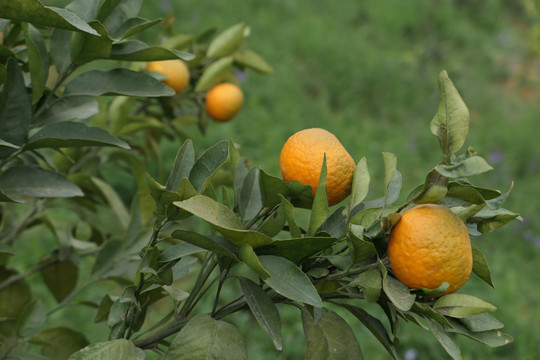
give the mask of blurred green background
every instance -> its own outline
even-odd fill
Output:
[[[275,67],[275,73],[267,77],[249,71],[242,77],[246,103],[237,118],[226,124],[211,123],[205,137],[194,128],[188,131],[199,150],[225,138],[233,139],[252,166],[258,166],[275,175],[279,175],[279,153],[288,136],[303,128],[322,127],[334,133],[357,161],[363,156],[367,158],[372,180],[370,198],[381,197],[383,168],[381,151],[397,154],[399,170],[403,173],[403,196],[423,181],[428,171],[440,161],[439,141],[429,132],[429,125],[439,103],[438,73],[446,69],[471,112],[471,128],[466,146],[472,146],[495,167],[494,171],[474,179],[475,184],[506,190],[514,180],[516,187],[504,207],[521,213],[524,220],[472,241],[483,250],[491,267],[495,290],[473,276],[462,291],[479,296],[498,307],[495,316],[505,323],[504,332],[514,335],[515,341],[508,346],[492,349],[462,337],[456,337],[464,359],[537,359],[540,340],[540,222],[538,217],[540,186],[540,148],[537,141],[540,130],[540,0],[505,1],[501,0],[412,0],[344,1],[288,0],[250,1],[244,0],[162,0],[145,2],[140,16],[148,18],[173,16],[177,33],[198,34],[211,27],[221,30],[244,20],[252,29],[247,44]],[[284,351],[278,353],[255,321],[247,313],[227,319],[240,325],[248,341],[250,359],[302,359],[305,343],[298,311],[280,308],[283,318]],[[444,352],[428,332],[404,322],[401,333],[400,357],[407,360],[446,358]],[[372,335],[351,321],[367,360],[391,358]],[[168,143],[164,145],[171,164],[179,144]],[[155,42],[161,30],[157,27],[143,36],[146,41]]]

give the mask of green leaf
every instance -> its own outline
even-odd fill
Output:
[[[111,38],[117,41],[123,40],[133,35],[143,31],[161,22],[162,19],[149,20],[137,17],[133,17],[128,19],[118,28],[113,32],[111,32]]]
[[[20,0],[16,1],[4,0],[0,0],[0,18],[9,19],[19,22],[29,22],[37,25],[48,26],[70,30],[84,32],[95,35],[98,34],[87,23],[74,13],[68,10],[50,6],[44,6],[39,0]]]
[[[213,319],[208,314],[201,314],[192,318],[173,340],[167,352],[164,357],[164,360],[194,360],[209,359],[232,360],[248,360],[247,351],[243,336],[234,325],[223,321]]]
[[[461,353],[459,348],[452,340],[449,336],[439,330],[435,324],[433,324],[428,318],[427,325],[428,327],[436,339],[441,345],[448,354],[455,360],[461,360]]]
[[[357,276],[350,282],[348,286],[351,287],[355,286],[360,287],[367,301],[372,303],[378,301],[382,287],[382,275],[378,269],[371,269],[361,273]]]
[[[294,262],[296,262],[313,255],[328,248],[338,240],[331,237],[299,237],[301,238],[281,239],[277,239],[267,245],[257,248],[257,254],[262,255],[273,255],[282,257]]]
[[[89,342],[84,334],[70,328],[64,327],[56,327],[41,332],[33,338],[44,344],[41,351],[49,360],[62,360],[67,359],[70,355],[89,344]]]
[[[309,224],[308,231],[308,235],[314,235],[319,228],[324,222],[327,218],[329,213],[329,207],[327,194],[326,190],[327,168],[326,154],[324,154],[323,162],[318,184],[313,203]]]
[[[240,259],[263,280],[267,279],[271,276],[268,272],[260,262],[258,258],[256,253],[254,252],[252,247],[248,245],[241,245],[238,250],[238,254]]]
[[[398,280],[392,277],[387,274],[383,275],[383,289],[385,293],[393,304],[397,308],[402,311],[406,311],[410,310],[414,302],[416,296],[410,293],[410,292],[406,285],[405,285]]]
[[[443,326],[450,326],[449,318],[446,317],[442,314],[433,309],[430,304],[415,301],[411,310],[415,313],[423,316],[437,322],[438,323]]]
[[[272,74],[274,70],[272,66],[265,61],[260,55],[248,49],[241,49],[234,52],[234,62],[239,65],[250,68],[260,73],[265,74]]]
[[[64,96],[54,101],[38,112],[32,120],[33,123],[40,126],[67,121],[67,120],[78,119],[84,120],[89,118],[99,112],[98,102],[92,96]]]
[[[481,332],[500,329],[504,327],[504,324],[495,318],[491,315],[487,313],[483,313],[477,315],[466,317],[459,320],[467,329],[473,332]]]
[[[254,248],[271,243],[272,239],[261,233],[254,231],[244,229],[240,219],[237,216],[230,208],[207,197],[202,195],[197,195],[187,200],[175,202],[172,204],[202,219],[218,231],[228,240],[238,247],[244,245],[249,245]]]
[[[283,206],[278,206],[274,211],[270,213],[267,217],[260,225],[257,229],[257,231],[262,233],[270,237],[273,237],[280,233],[283,229],[287,220],[285,215],[285,211]]]
[[[346,321],[337,314],[329,309],[323,308],[321,318],[317,322],[306,308],[301,308],[302,322],[307,343],[306,345],[305,358],[309,360],[330,360],[353,359],[364,359],[353,331]]]
[[[491,286],[494,287],[493,281],[492,281],[490,268],[484,255],[479,248],[473,245],[472,247],[473,261],[473,272],[481,279]]]
[[[370,177],[367,165],[367,161],[365,157],[363,157],[358,163],[355,169],[353,176],[351,199],[349,206],[349,212],[353,209],[363,201],[367,195],[369,190]]]
[[[252,313],[259,324],[268,335],[272,341],[275,347],[278,351],[282,350],[281,322],[279,313],[275,305],[267,294],[259,285],[248,279],[243,277],[239,277],[239,281],[246,301]]]
[[[129,222],[130,217],[127,208],[118,194],[110,184],[97,177],[91,177],[92,182],[100,191],[109,204],[111,208],[118,218],[123,228],[127,229]]]
[[[263,205],[270,208],[281,203],[281,199],[280,195],[286,198],[289,194],[289,190],[287,185],[282,179],[268,174],[263,170],[261,168],[259,177],[260,181],[260,189],[262,197]]]
[[[317,307],[322,307],[322,301],[317,291],[307,276],[295,264],[284,258],[270,255],[259,256],[259,260],[271,276],[263,281],[278,293],[291,300],[297,301]]]
[[[469,223],[473,223],[477,225],[477,229],[482,233],[488,233],[493,231],[505,225],[509,222],[515,219],[521,220],[521,216],[518,214],[502,208],[496,210],[492,210],[484,208],[479,211],[472,217],[467,220]]]
[[[174,50],[170,50],[162,47],[154,46],[150,46],[138,40],[132,40],[114,44],[113,43],[109,59],[113,60],[128,61],[158,61],[176,59],[180,58],[187,61],[192,60],[194,55]]]
[[[392,357],[397,360],[398,358],[394,344],[390,338],[384,326],[381,321],[374,317],[364,310],[358,307],[348,304],[338,304],[346,309],[354,315],[377,339],[385,348]]]
[[[382,152],[383,157],[385,169],[385,178],[384,182],[385,186],[384,205],[386,207],[390,206],[393,202],[397,200],[399,196],[402,184],[402,177],[400,172],[396,169],[397,163],[397,158],[394,154],[386,152]]]
[[[302,237],[302,233],[295,220],[294,215],[294,207],[286,198],[281,195],[280,194],[281,200],[281,206],[283,207],[285,216],[288,224],[290,234],[291,234],[292,238],[300,238]]]
[[[172,191],[176,191],[180,185],[182,178],[188,178],[191,170],[195,161],[195,157],[194,153],[193,144],[191,140],[187,139],[182,145],[178,151],[170,173],[166,183],[166,189]]]
[[[17,146],[23,145],[27,139],[32,115],[32,107],[31,102],[27,94],[22,73],[15,58],[10,58],[7,63],[7,78],[0,92],[0,138],[4,141]],[[15,151],[13,148],[0,148],[0,158],[6,157]]]
[[[451,326],[445,328],[446,331],[449,332],[463,335],[468,337],[483,344],[487,345],[491,347],[497,347],[506,345],[513,342],[513,338],[509,335],[502,332],[498,330],[490,330],[477,332],[473,332],[468,329],[456,320],[454,319],[450,319]]]
[[[151,97],[170,96],[174,96],[174,91],[160,81],[149,75],[142,72],[138,72],[125,69],[112,69],[110,70],[91,70],[83,73],[72,79],[66,86],[64,95],[89,95],[93,96],[110,95],[122,95]]]
[[[48,266],[41,270],[41,273],[43,280],[57,301],[60,302],[76,288],[78,276],[78,267],[70,261],[59,261],[50,266]]]
[[[100,128],[94,127],[90,127],[82,123],[74,122],[63,122],[61,123],[55,123],[45,126],[32,136],[24,147],[25,150],[31,150],[39,148],[60,148],[90,146],[100,146],[98,147],[110,146],[119,147],[125,149],[130,149],[129,145],[123,141],[111,135],[106,131]]]
[[[353,264],[359,264],[373,257],[377,254],[374,244],[364,238],[364,227],[358,225],[350,224],[347,238],[351,256],[351,260]]]
[[[233,57],[224,57],[212,63],[206,67],[202,75],[198,81],[195,87],[195,92],[205,92],[209,90],[214,86],[223,80],[232,68],[233,61]]]
[[[246,224],[255,219],[263,207],[262,195],[260,188],[260,172],[258,168],[252,168],[245,177],[240,192],[239,213],[244,223]]]
[[[45,323],[47,319],[47,312],[45,307],[43,303],[37,299],[33,299],[24,309],[21,315],[18,320],[17,325],[17,333],[19,337],[24,338],[29,337],[37,333],[40,329]]]
[[[10,197],[28,196],[31,197],[43,197],[47,198],[54,197],[75,197],[84,195],[81,189],[60,174],[45,170],[35,166],[25,165],[10,168],[0,175],[0,189]]]
[[[486,160],[479,156],[474,156],[466,159],[455,164],[447,165],[439,165],[435,167],[435,170],[445,177],[452,178],[467,177],[483,173],[489,171],[493,169],[487,162]]]
[[[237,248],[232,244],[226,240],[220,237],[214,236],[205,236],[195,232],[183,230],[174,230],[171,236],[175,239],[184,241],[193,245],[233,259],[237,261],[240,261],[237,254],[238,252]],[[166,256],[164,252],[161,256]]]
[[[429,172],[426,178],[424,185],[420,189],[419,193],[413,195],[409,197],[408,201],[411,201],[417,204],[435,203],[439,202],[447,196],[448,190],[449,178],[444,176],[440,174],[437,170],[433,169],[433,170]]]
[[[30,287],[24,278],[23,278],[13,282],[0,291],[0,317],[13,318],[18,318],[21,314],[26,306],[32,299],[32,295]],[[7,280],[18,275],[16,271],[8,269],[1,265],[0,266],[0,284]]]
[[[288,187],[290,196],[291,198],[291,202],[294,206],[298,207],[311,209],[311,206],[313,202],[314,197],[313,193],[313,189],[311,185],[306,185],[296,181],[292,180],[286,183]]]
[[[159,256],[157,260],[160,262],[167,262],[174,261],[186,256],[206,251],[205,249],[187,242],[179,243],[172,246],[163,251]]]
[[[117,339],[109,341],[91,344],[71,355],[67,360],[144,360],[146,357],[145,352],[141,349],[137,348],[131,341],[124,339]]]
[[[30,72],[32,93],[32,104],[36,104],[40,99],[43,94],[49,71],[49,56],[43,39],[40,32],[33,26],[27,23],[23,23],[22,26],[24,32],[25,40],[28,56],[28,63]]]
[[[72,37],[70,49],[70,56],[72,60],[72,63],[80,66],[98,59],[108,59],[110,56],[113,40],[110,38],[109,34],[103,24],[97,21],[92,21],[88,24],[97,31],[98,36],[81,33],[75,33]]]
[[[198,193],[203,193],[210,182],[211,178],[230,160],[231,156],[230,147],[233,145],[227,140],[222,140],[205,151],[195,162],[191,170],[189,177],[190,182]]]
[[[453,83],[448,76],[447,72],[443,70],[439,75],[440,101],[437,113],[431,122],[430,127],[431,132],[438,137],[441,149],[445,158],[447,158],[459,150],[463,145],[467,136],[469,128],[469,121],[470,117],[469,112],[466,106]]]
[[[96,278],[106,278],[115,274],[115,268],[120,265],[116,262],[122,244],[120,240],[113,239],[108,241],[103,245],[101,249],[97,255],[91,270],[91,274]]]
[[[221,58],[230,55],[241,46],[243,42],[246,35],[246,25],[243,23],[239,23],[228,28],[218,35],[210,44],[208,48],[206,56],[210,58]]]
[[[463,294],[449,294],[439,298],[434,304],[432,308],[445,315],[456,318],[462,318],[480,314],[482,313],[495,311],[497,308],[491,304],[471,295]]]
[[[57,28],[53,30],[50,39],[50,56],[53,63],[56,68],[58,74],[64,74],[72,63],[71,52],[71,40],[73,36],[73,32],[66,30]]]

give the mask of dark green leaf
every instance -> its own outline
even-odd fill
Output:
[[[127,38],[133,35],[143,31],[161,22],[161,19],[148,20],[142,18],[134,17],[128,19],[118,28],[113,32],[111,32],[111,36],[114,40],[119,41]]]
[[[245,178],[247,175],[249,170],[248,169],[245,161],[243,160],[238,163],[234,173],[233,184],[235,203],[234,207],[237,211],[240,207],[241,192],[244,182]]]
[[[228,140],[222,140],[205,151],[195,162],[190,172],[189,179],[192,184],[198,193],[202,193],[208,185],[213,175],[215,175],[227,162],[231,157],[230,148],[232,145]]]
[[[459,347],[454,343],[450,337],[443,332],[439,330],[435,324],[428,320],[427,323],[429,329],[437,340],[448,354],[455,360],[461,360],[461,353]]]
[[[257,254],[262,255],[274,255],[282,257],[294,262],[304,259],[328,248],[337,240],[331,237],[301,237],[299,238],[283,239],[285,240],[278,239],[267,245],[257,248]]]
[[[183,230],[174,230],[171,236],[175,239],[181,240],[196,246],[233,259],[239,261],[236,247],[232,244],[226,240],[220,237],[214,236],[205,236],[195,232]]]
[[[94,127],[90,127],[82,123],[74,122],[63,122],[61,123],[55,123],[48,125],[41,129],[30,138],[24,148],[26,150],[30,150],[40,148],[60,148],[90,146],[110,146],[119,147],[125,149],[131,148],[127,143],[111,135],[106,131],[100,128]]]
[[[111,32],[115,31],[123,25],[126,20],[134,17],[138,14],[142,4],[142,0],[105,0],[101,6],[97,15],[97,19],[106,25]]]
[[[383,278],[383,289],[386,294],[390,300],[398,309],[402,311],[406,311],[410,310],[413,304],[415,299],[415,295],[411,294],[407,286],[402,283],[389,275],[385,275]]]
[[[192,141],[189,139],[187,139],[178,151],[172,168],[169,176],[166,183],[166,189],[172,191],[176,191],[178,188],[182,179],[188,177],[191,170],[195,161],[193,145]]]
[[[201,314],[192,318],[173,340],[167,352],[164,357],[164,360],[192,360],[209,359],[232,360],[248,360],[247,351],[243,336],[236,327],[229,323],[211,318],[208,314]]]
[[[45,283],[57,301],[60,302],[69,294],[74,290],[77,283],[78,273],[78,267],[70,261],[60,261],[48,266],[41,270],[42,277]]]
[[[39,0],[20,0],[16,1],[4,0],[0,0],[0,18],[10,19],[16,22],[29,22],[34,24],[59,28],[75,31],[79,31],[97,35],[97,33],[84,21],[74,13],[68,10],[50,6],[44,6]]]
[[[270,213],[267,217],[260,225],[257,229],[257,231],[262,233],[270,237],[274,237],[282,231],[287,219],[286,219],[284,207],[279,205],[274,211]]]
[[[106,242],[97,255],[96,259],[93,265],[91,272],[95,277],[100,278],[105,278],[109,275],[116,265],[116,259],[122,245],[121,240],[111,240]]]
[[[244,23],[240,23],[230,27],[217,36],[210,44],[207,51],[207,56],[211,58],[219,58],[230,55],[237,49],[241,46],[244,40],[245,36],[246,25]]]
[[[43,94],[49,71],[49,56],[43,39],[40,32],[33,26],[27,23],[23,23],[22,27],[24,31],[26,45],[28,56],[28,63],[30,71],[32,94],[32,103],[36,104],[40,99]]]
[[[281,195],[280,194],[281,200],[281,202],[288,225],[290,234],[291,234],[292,238],[300,238],[302,237],[302,233],[295,220],[294,215],[294,207],[286,198]]]
[[[31,102],[27,94],[22,73],[15,58],[9,58],[7,65],[7,77],[0,94],[0,138],[4,141],[17,146],[23,145],[27,139],[30,126],[32,110]],[[4,158],[15,151],[14,149],[2,147],[0,150],[0,158]]]
[[[247,245],[241,245],[238,250],[238,255],[241,260],[263,280],[267,279],[270,275],[261,263],[256,254],[251,246]]]
[[[232,68],[233,61],[233,57],[224,57],[210,64],[204,71],[197,83],[195,89],[196,92],[205,92],[209,90],[214,86],[223,80]]]
[[[41,351],[49,360],[62,360],[67,359],[70,355],[89,344],[89,343],[84,334],[70,328],[64,327],[55,327],[41,332],[33,338],[43,343],[44,343]]]
[[[0,254],[3,254],[14,255],[14,249],[9,245],[5,244],[1,243],[3,244],[0,244]]]
[[[450,326],[449,320],[442,314],[436,311],[428,304],[415,301],[411,309],[414,313],[419,314],[432,320],[438,323],[443,326]]]
[[[71,355],[67,360],[144,360],[146,356],[145,352],[141,349],[137,348],[131,341],[124,339],[118,339],[105,342],[93,343]]]
[[[335,238],[341,238],[345,232],[346,228],[346,219],[344,213],[344,206],[343,206],[336,209],[331,215],[327,217],[323,223],[316,231],[319,233],[323,233]]]
[[[477,276],[488,284],[494,287],[494,285],[492,281],[490,268],[484,255],[479,248],[473,245],[472,247],[473,261],[473,271]]]
[[[266,292],[258,285],[252,281],[246,278],[240,277],[239,280],[244,296],[252,313],[259,324],[268,335],[272,341],[276,349],[281,351],[282,349],[281,322],[279,313],[276,307]]]
[[[244,179],[240,194],[239,209],[239,213],[244,223],[246,224],[255,219],[263,207],[262,197],[259,182],[259,178],[260,172],[258,168],[252,168],[247,174]]]
[[[286,183],[288,187],[291,198],[291,203],[297,207],[308,208],[310,209],[313,202],[314,197],[313,193],[313,189],[311,185],[306,185],[296,181],[292,180]]]
[[[263,74],[270,74],[274,71],[273,67],[266,62],[260,55],[248,49],[242,49],[237,51],[233,54],[235,63],[236,63],[242,66],[250,68]]]
[[[393,202],[397,200],[399,196],[402,184],[402,177],[400,172],[396,169],[397,163],[397,158],[393,153],[383,152],[383,157],[385,169],[385,187],[384,206],[386,207],[390,206]]]
[[[322,307],[322,301],[317,291],[309,279],[295,264],[284,258],[270,255],[259,256],[259,260],[271,276],[263,281],[278,293],[289,299],[301,302],[318,307]]]
[[[28,196],[31,197],[75,197],[84,195],[81,189],[60,174],[49,171],[33,166],[24,165],[10,168],[0,175],[0,189],[10,197]]]
[[[448,192],[448,187],[449,179],[438,172],[434,169],[428,173],[424,184],[419,193],[415,195],[409,200],[417,204],[433,203],[437,203],[443,199],[444,199]]]
[[[18,318],[21,314],[26,306],[32,299],[32,295],[30,287],[24,278],[23,278],[13,282],[0,291],[0,317],[13,318]],[[12,270],[8,269],[1,265],[0,266],[0,284],[7,280],[18,275],[18,273]]]
[[[309,224],[308,231],[308,235],[314,235],[319,227],[322,225],[327,218],[329,213],[329,207],[327,194],[326,189],[327,170],[326,161],[326,153],[323,158],[323,162],[318,184],[313,203]]]
[[[449,178],[454,178],[467,177],[483,173],[489,171],[493,169],[487,162],[486,160],[479,156],[474,156],[466,159],[455,164],[447,165],[439,165],[435,167],[435,170],[439,172],[440,174]]]
[[[263,205],[266,207],[272,207],[276,205],[281,203],[280,195],[284,197],[288,197],[289,192],[287,184],[281,179],[277,177],[267,174],[264,170],[260,170],[260,186],[262,197]]]
[[[369,190],[370,177],[367,165],[367,161],[364,156],[358,163],[355,169],[353,176],[353,182],[351,195],[351,199],[349,207],[349,212],[363,201],[367,195]]]
[[[50,40],[50,55],[53,63],[56,68],[58,74],[64,74],[72,63],[71,54],[71,39],[73,34],[71,31],[57,28],[52,32]]]
[[[129,61],[156,61],[176,59],[180,58],[187,61],[193,59],[193,55],[156,46],[150,46],[138,40],[132,40],[114,44],[112,47],[110,57],[111,60]]]
[[[497,330],[503,328],[504,324],[495,318],[491,315],[487,313],[483,313],[477,315],[466,317],[459,320],[467,329],[473,332],[482,332],[492,330]]]
[[[394,359],[399,359],[397,354],[393,343],[384,326],[381,321],[374,317],[364,310],[358,307],[347,304],[338,304],[353,314],[357,319],[361,321],[364,326],[370,331],[385,348],[388,352]]]
[[[377,254],[374,244],[370,241],[364,238],[364,227],[358,225],[350,224],[349,227],[348,237],[347,238],[351,256],[351,260],[353,264],[359,264],[371,258]]]
[[[364,359],[354,333],[346,321],[337,314],[329,309],[323,308],[320,320],[316,321],[306,308],[301,308],[302,318],[302,323],[307,342],[306,346],[305,357],[308,360],[330,360],[353,359]]]
[[[467,220],[469,223],[473,223],[477,225],[477,229],[482,233],[488,233],[493,231],[503,226],[509,222],[515,219],[521,220],[521,216],[518,214],[502,208],[496,210],[492,210],[485,208],[476,213],[474,216]]]
[[[113,187],[108,183],[101,179],[97,177],[91,177],[92,183],[99,189],[101,193],[107,201],[111,208],[118,218],[123,228],[127,229],[129,222],[130,217],[127,209],[125,205],[119,195]]]
[[[458,151],[464,145],[469,128],[469,112],[466,106],[453,83],[448,76],[447,72],[443,70],[439,75],[440,101],[437,113],[431,122],[430,128],[432,133],[438,137],[441,149],[445,158]]]
[[[212,226],[228,240],[238,247],[245,244],[254,248],[271,243],[272,239],[261,233],[254,231],[244,229],[240,220],[234,212],[228,207],[205,196],[199,195],[184,201],[174,202],[174,205],[200,218]]]
[[[186,256],[205,251],[205,249],[186,242],[187,243],[179,243],[172,246],[163,251],[159,256],[157,260],[160,262],[167,262],[177,260],[185,256]]]
[[[108,59],[110,56],[113,41],[109,36],[109,34],[103,24],[97,21],[92,21],[88,24],[95,29],[99,36],[87,34],[79,33],[74,34],[72,38],[70,50],[70,56],[74,64],[78,65],[82,65],[98,59]]]
[[[487,345],[491,347],[497,347],[506,345],[512,342],[513,338],[509,335],[502,332],[498,330],[490,330],[477,332],[473,332],[469,330],[455,319],[450,319],[451,327],[447,327],[444,329],[448,332],[460,334],[468,337],[483,344]]]
[[[174,91],[160,81],[149,75],[142,72],[138,72],[125,69],[113,69],[109,70],[91,70],[83,73],[73,79],[68,83],[64,92],[65,95],[89,95],[93,96],[110,95],[122,95],[151,97],[170,96],[174,95]]]
[[[84,120],[98,113],[99,109],[97,101],[92,96],[67,96],[57,99],[37,114],[32,120],[33,123],[41,126],[65,121],[73,119],[79,119]]]
[[[27,305],[24,309],[21,315],[18,320],[17,325],[17,332],[18,336],[24,338],[29,337],[38,332],[45,323],[47,319],[47,314],[46,309],[42,302],[37,299],[35,299]]]
[[[355,286],[360,287],[365,297],[368,302],[374,302],[378,301],[382,287],[382,275],[378,269],[371,269],[361,273],[352,280],[349,284],[350,287]]]
[[[482,313],[495,311],[496,307],[474,296],[465,294],[448,294],[437,300],[432,308],[445,315],[456,318],[462,318],[480,314]]]

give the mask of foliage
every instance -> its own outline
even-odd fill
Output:
[[[159,23],[137,17],[140,0],[104,1],[75,0],[64,9],[44,6],[36,0],[0,3],[0,22],[4,38],[0,46],[0,155],[1,245],[2,259],[0,291],[1,355],[7,358],[41,358],[33,350],[58,358],[91,359],[146,358],[145,349],[153,350],[167,359],[200,359],[219,354],[219,358],[244,359],[248,357],[242,333],[223,318],[240,311],[250,311],[277,350],[283,350],[279,304],[299,308],[307,341],[306,358],[360,358],[363,353],[349,324],[335,310],[346,310],[372,333],[394,359],[401,321],[409,321],[431,332],[452,358],[459,359],[461,354],[448,333],[461,334],[491,346],[502,346],[513,339],[500,331],[503,325],[489,314],[496,307],[476,297],[464,294],[449,294],[436,300],[426,296],[445,289],[412,291],[394,278],[386,257],[387,236],[402,210],[416,203],[439,203],[453,209],[467,224],[473,236],[491,232],[520,216],[501,207],[512,187],[506,193],[474,185],[468,178],[493,169],[472,147],[459,155],[469,128],[468,110],[446,72],[439,74],[440,106],[429,127],[440,141],[442,160],[428,173],[425,183],[412,190],[404,204],[397,204],[403,180],[394,155],[384,151],[384,194],[374,200],[366,200],[371,179],[365,157],[357,163],[350,200],[341,207],[329,208],[325,192],[326,169],[324,164],[315,197],[310,186],[284,181],[255,166],[250,169],[233,142],[222,140],[196,156],[193,144],[182,129],[196,124],[203,133],[208,125],[204,109],[204,93],[221,80],[236,82],[234,70],[248,68],[267,74],[273,70],[257,53],[242,47],[249,28],[241,22],[216,35],[213,30],[197,35],[175,34],[166,38],[162,46],[153,46],[128,38]],[[52,314],[65,309],[76,301],[96,313],[95,322],[106,322],[110,332],[102,342],[92,343],[76,328],[46,326]],[[49,230],[55,238],[54,248],[24,273],[17,273],[9,264],[20,255],[17,244],[22,234],[32,229]],[[137,62],[173,59],[185,59],[191,71],[191,87],[177,96],[154,75],[140,71]],[[183,140],[168,176],[164,176],[158,144],[164,139]],[[57,304],[51,308],[35,297],[27,278],[38,272]],[[479,247],[474,250],[474,273],[492,286],[489,266]],[[118,284],[111,293],[104,289],[99,299],[81,296],[92,284]],[[135,193],[121,193],[115,178],[127,173],[136,183]],[[381,320],[363,309],[366,303],[378,305],[386,315]],[[54,216],[60,209],[69,209],[70,217]]]

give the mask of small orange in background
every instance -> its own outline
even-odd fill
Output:
[[[464,285],[470,276],[473,264],[472,251],[467,227],[460,218],[449,209],[443,206],[434,204],[426,204],[416,206],[406,211],[391,231],[388,248],[388,253],[390,264],[396,278],[409,287],[413,289],[425,288],[430,289],[436,289],[446,281],[449,285],[448,289],[440,296],[454,292]]]
[[[284,181],[294,180],[306,185],[311,185],[315,194],[318,184],[325,154],[326,158],[327,176],[326,187],[329,205],[337,204],[348,196],[351,192],[353,175],[356,165],[353,159],[337,138],[332,133],[320,128],[303,129],[291,136],[283,146],[280,157],[280,168]]]
[[[211,118],[219,122],[224,122],[232,119],[240,110],[242,106],[244,98],[242,90],[236,85],[229,83],[222,83],[217,85],[207,92],[206,96],[205,105],[206,111]]]
[[[189,69],[183,61],[179,59],[174,59],[172,60],[156,61],[148,62],[146,66],[146,70],[162,74],[166,77],[163,81],[166,85],[172,88],[177,94],[181,92],[188,86],[190,79]]]

